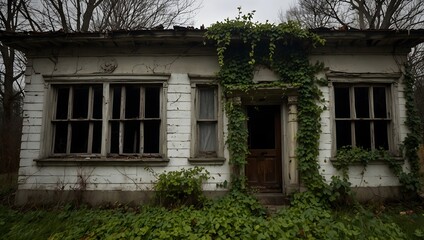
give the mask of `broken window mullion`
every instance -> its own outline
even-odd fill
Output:
[[[140,120],[141,118],[140,123],[140,154],[143,154],[144,152],[145,146],[144,148],[145,142],[144,133],[144,129],[145,123],[144,125],[145,115],[145,88],[142,86],[140,86]]]
[[[356,146],[355,127],[355,123],[354,119],[356,119],[356,114],[355,101],[354,90],[354,86],[350,86],[349,88],[349,92],[350,110],[350,115],[351,133],[351,143],[354,148]]]
[[[376,139],[374,127],[374,120],[370,121],[370,128],[371,144],[371,150],[375,150],[375,148],[376,144],[375,146]]]
[[[375,148],[376,139],[374,127],[374,121],[375,116],[374,107],[374,93],[372,85],[370,88],[369,86],[369,104],[370,118],[374,120],[371,121],[370,122],[370,129],[371,145],[371,149],[374,150]]]
[[[101,147],[101,154],[102,156],[106,156],[108,151],[109,148],[110,150],[110,142],[109,140],[111,135],[110,134],[109,119],[111,119],[110,108],[111,108],[110,99],[110,87],[109,83],[104,83],[103,86],[102,109],[103,107],[102,120],[102,130]]]
[[[119,130],[119,154],[123,154],[124,140],[124,121],[123,121],[125,117],[125,88],[124,85],[121,89],[120,110]]]
[[[140,101],[139,119],[144,119],[145,114],[144,107],[144,99],[145,101],[144,94],[144,88],[142,87],[140,87],[140,97],[139,101]],[[144,121],[140,121],[140,127],[139,131],[140,137],[140,141],[139,150],[140,154],[143,154],[144,152]]]
[[[92,153],[93,141],[93,123],[91,120],[89,123],[88,136],[87,153],[91,154]]]
[[[67,135],[67,139],[66,154],[70,154],[71,147],[72,131],[71,120],[72,116],[73,102],[74,88],[71,86],[69,90],[69,100],[68,105],[69,103],[68,110],[68,114]]]
[[[93,115],[93,97],[94,99],[93,87],[91,86],[89,87],[88,98],[88,109],[87,118],[89,122],[88,135],[87,153],[91,154],[92,153],[93,139],[93,121],[92,123]]]
[[[92,86],[89,87],[88,100],[88,109],[87,118],[88,120],[92,120],[93,118],[93,104],[94,100],[93,102],[94,97],[93,88]]]
[[[144,121],[140,121],[140,130],[139,128],[140,139],[139,150],[140,154],[143,154],[144,152]]]

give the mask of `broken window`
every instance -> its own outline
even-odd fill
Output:
[[[111,85],[112,109],[112,119],[109,120],[111,132],[110,153],[115,154],[158,154],[160,151],[160,128],[161,124],[160,107],[161,103],[160,98],[161,88],[157,86],[127,85]]]
[[[53,147],[53,153],[58,154],[69,154],[80,153],[95,154],[100,153],[100,149],[102,134],[101,130],[102,118],[102,85],[66,85],[66,86],[56,86],[56,105],[54,109],[55,113],[52,121],[54,134]]]
[[[334,84],[335,117],[336,145],[337,149],[349,145],[359,147],[366,149],[384,149],[389,150],[389,140],[391,120],[391,116],[389,102],[389,87],[386,85],[362,85],[358,84],[354,85],[340,84]]]
[[[52,119],[53,132],[52,151],[54,155],[103,154],[158,154],[162,150],[160,146],[161,126],[161,94],[162,90],[161,85],[117,84],[102,83],[104,84],[53,85],[55,101],[55,106]],[[103,89],[109,89],[105,94]]]
[[[196,126],[197,138],[196,153],[197,157],[217,157],[218,145],[218,140],[217,133],[218,129],[217,124],[218,124],[217,97],[217,87],[214,85],[210,86],[206,85],[207,86],[197,86],[196,91]]]

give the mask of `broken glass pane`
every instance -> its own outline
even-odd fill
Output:
[[[384,87],[373,87],[373,91],[374,109],[374,117],[377,118],[385,118],[387,117],[386,96],[386,92]]]
[[[371,140],[370,125],[370,121],[355,121],[355,129],[356,145],[357,147],[361,147],[365,149],[371,149]]]
[[[70,87],[59,87],[57,91],[57,98],[56,115],[56,119],[67,119],[68,117],[68,112],[69,92]]]
[[[155,121],[149,120],[151,121],[145,121],[144,124],[144,153],[159,153],[159,147],[160,141],[159,143],[160,135],[160,121],[158,120],[153,120]]]
[[[335,98],[335,112],[336,118],[349,118],[350,116],[350,107],[349,92],[349,88],[347,87],[336,87],[334,88]]]
[[[139,139],[140,133],[140,122],[138,121],[128,121],[124,122],[124,139],[123,152],[126,153],[139,153],[140,143],[140,137]]]
[[[351,142],[352,137],[351,132],[351,123],[350,121],[346,121],[338,120],[340,121],[336,121],[336,137],[337,149],[339,149],[344,146],[347,146],[352,145],[352,140]]]
[[[103,107],[102,103],[103,95],[103,89],[101,85],[94,85],[93,88],[93,113],[92,115],[94,119],[102,119],[102,111]]]
[[[87,86],[75,86],[73,89],[73,111],[72,118],[75,119],[87,119],[88,115],[88,105],[89,87]]]
[[[110,144],[110,153],[119,153],[119,122],[115,121],[114,121],[110,123],[111,125],[110,130],[111,128],[111,130],[110,137],[111,135]]]
[[[93,125],[93,136],[92,149],[92,153],[99,153],[101,152],[101,148],[102,130],[102,122],[94,122]]]
[[[68,123],[64,122],[58,122],[54,124],[55,128],[55,134],[54,149],[54,153],[66,153],[67,145],[68,127]]]
[[[71,153],[87,153],[88,145],[88,137],[89,123],[87,122],[72,122],[71,125],[72,132],[71,143]]]
[[[388,144],[388,122],[386,121],[374,121],[374,130],[375,144],[375,148],[378,149],[382,148],[383,149],[387,150],[389,149]]]
[[[121,101],[121,87],[119,86],[113,86],[112,89],[112,96],[113,100],[112,105],[113,105],[112,110],[112,118],[115,119],[120,119]]]
[[[356,118],[368,118],[370,117],[369,110],[369,88],[367,87],[356,87],[354,88],[355,96],[355,102]]]
[[[146,87],[145,90],[145,118],[159,118],[160,116],[160,87]]]
[[[125,111],[125,118],[129,119],[130,118],[139,118],[140,106],[140,87],[136,86],[129,85],[125,87],[126,92]]]

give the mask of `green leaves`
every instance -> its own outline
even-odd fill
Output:
[[[409,162],[411,167],[410,173],[403,173],[398,175],[400,182],[409,190],[415,193],[421,189],[421,184],[419,177],[419,168],[420,170],[419,160],[417,152],[420,143],[423,140],[421,135],[422,131],[422,128],[417,109],[416,110],[414,99],[414,93],[413,88],[415,79],[411,71],[411,67],[405,64],[405,78],[403,79],[405,99],[406,99],[406,112],[407,118],[405,123],[409,130],[409,132],[403,142],[404,149],[405,155]]]
[[[196,167],[188,169],[182,169],[178,171],[165,172],[157,176],[157,181],[154,188],[155,192],[155,196],[158,203],[164,206],[173,208],[178,207],[182,205],[201,205],[205,199],[204,198],[202,188],[202,183],[210,178],[210,173],[202,167]]]
[[[20,211],[0,206],[0,224],[1,239],[85,239],[89,240],[94,239],[189,239],[333,239],[422,239],[423,233],[422,222],[424,218],[421,207],[417,206],[411,215],[400,215],[398,210],[385,210],[377,213],[374,209],[365,209],[361,207],[355,207],[337,211],[331,210],[325,202],[310,192],[296,193],[293,197],[292,205],[281,209],[274,215],[267,214],[264,207],[252,196],[238,192],[232,192],[221,198],[206,202],[201,209],[190,206],[185,206],[171,210],[160,207],[142,206],[129,209],[120,208],[107,210],[82,208],[78,209],[65,209],[33,210],[27,209]],[[410,209],[412,205],[405,205]]]
[[[275,71],[280,77],[280,81],[271,85],[275,87],[280,87],[284,89],[287,85],[296,86],[299,90],[299,129],[297,138],[299,145],[297,153],[300,164],[300,175],[306,186],[314,191],[321,193],[325,187],[323,180],[318,171],[318,165],[316,160],[318,155],[318,143],[320,131],[320,125],[319,121],[321,109],[317,104],[320,100],[320,92],[316,83],[315,73],[324,69],[322,64],[310,65],[307,53],[312,46],[325,43],[319,36],[301,27],[296,22],[288,22],[277,25],[269,23],[258,23],[251,22],[254,12],[244,15],[239,8],[239,16],[232,20],[227,19],[222,22],[218,22],[210,27],[206,33],[205,38],[215,44],[217,48],[218,60],[221,67],[218,76],[224,91],[224,95],[229,95],[236,91],[252,91],[263,85],[252,83],[254,64],[262,64]],[[241,105],[235,105],[231,100],[227,99],[225,110],[229,120],[228,125],[228,137],[226,142],[230,153],[230,162],[235,168],[235,177],[232,181],[232,187],[238,189],[244,189],[245,179],[239,173],[246,161],[246,157],[248,153],[247,142],[246,116]]]

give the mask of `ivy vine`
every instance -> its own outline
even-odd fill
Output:
[[[319,104],[322,95],[318,87],[320,80],[316,78],[316,74],[324,69],[322,64],[310,64],[308,56],[310,49],[317,45],[323,45],[325,41],[317,35],[300,27],[298,23],[290,22],[278,24],[252,22],[253,12],[243,15],[239,7],[239,15],[234,19],[226,19],[211,26],[205,34],[206,41],[211,42],[216,46],[220,69],[218,73],[218,78],[223,89],[225,104],[225,109],[228,119],[228,135],[226,143],[230,153],[230,163],[233,169],[232,189],[245,189],[245,176],[241,172],[245,164],[248,151],[247,141],[248,135],[245,122],[247,117],[239,99],[230,97],[235,92],[247,92],[264,87],[277,87],[284,90],[290,87],[296,87],[298,91],[298,126],[296,155],[299,163],[298,168],[302,183],[312,192],[319,197],[329,197],[338,198],[333,193],[342,192],[348,192],[350,187],[347,181],[347,170],[352,161],[360,161],[365,167],[369,162],[385,153],[369,152],[359,149],[354,158],[347,152],[345,153],[346,161],[340,161],[335,167],[342,171],[342,179],[335,177],[330,185],[326,184],[324,179],[320,173],[317,158],[319,152],[318,147],[321,129],[320,116],[322,109]],[[407,119],[406,124],[410,131],[403,144],[406,156],[411,164],[411,173],[404,173],[400,164],[389,157],[383,157],[403,184],[415,191],[419,189],[418,172],[419,167],[417,151],[420,140],[420,122],[414,104],[412,87],[414,79],[407,66],[404,82],[407,113]],[[279,81],[271,83],[253,83],[254,68],[258,64],[266,66],[279,75]]]
[[[403,147],[405,155],[409,162],[411,168],[409,173],[403,172],[401,166],[393,165],[394,173],[399,177],[399,181],[409,190],[416,192],[420,190],[421,186],[419,174],[420,165],[419,164],[419,158],[417,153],[419,145],[422,141],[420,132],[422,132],[420,119],[415,105],[414,96],[414,90],[413,90],[415,79],[410,67],[409,64],[405,64],[405,72],[403,82],[404,88],[404,92],[406,103],[406,112],[407,118],[405,124],[409,130],[409,131],[403,142]]]
[[[256,23],[252,22],[253,13],[243,15],[239,8],[239,16],[232,20],[227,19],[222,22],[218,22],[210,27],[206,33],[206,39],[213,42],[217,48],[218,60],[221,67],[218,76],[225,96],[229,96],[235,91],[249,91],[270,85],[285,90],[290,86],[298,88],[298,121],[299,127],[297,135],[298,146],[297,151],[297,156],[299,163],[299,170],[301,179],[308,189],[317,193],[322,193],[326,185],[318,170],[319,166],[317,161],[320,130],[320,115],[322,111],[321,107],[317,104],[320,100],[321,93],[317,85],[316,73],[324,68],[321,64],[310,64],[308,57],[308,52],[314,46],[325,42],[317,35],[300,27],[297,23],[290,22],[277,25],[269,23]],[[246,163],[246,157],[248,153],[247,140],[248,134],[245,124],[247,117],[238,98],[226,98],[225,108],[228,119],[228,137],[226,143],[230,153],[230,164],[234,167],[233,188],[244,189],[244,175],[240,171]],[[260,64],[268,67],[278,74],[280,78],[278,82],[265,84],[252,82],[255,64]]]

